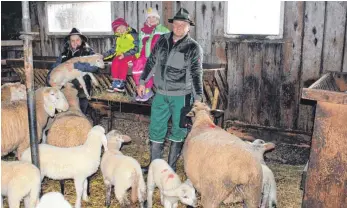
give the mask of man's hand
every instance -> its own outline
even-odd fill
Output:
[[[120,60],[124,58],[124,55],[122,53],[119,57]]]
[[[143,85],[139,85],[137,88],[137,93],[141,98],[144,94],[145,92],[145,86]]]

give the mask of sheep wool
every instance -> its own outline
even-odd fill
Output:
[[[19,208],[20,202],[24,197],[24,203],[26,208],[35,208],[36,205],[39,199],[39,195],[41,188],[41,181],[40,172],[38,168],[32,164],[27,162],[19,161],[1,161],[1,196],[7,196],[9,205],[10,208]]]
[[[81,196],[83,200],[88,201],[87,190],[88,182],[87,178],[93,174],[98,170],[100,163],[102,144],[107,151],[107,144],[104,127],[97,125],[92,128],[89,132],[86,141],[83,145],[74,147],[66,148],[57,147],[46,144],[39,144],[39,150],[41,177],[47,176],[48,177],[55,180],[74,179],[76,190],[76,199],[75,208],[81,208]],[[22,155],[21,160],[31,162],[31,157],[30,148],[27,148]]]
[[[51,192],[44,194],[41,198],[39,204],[35,207],[38,208],[72,208],[71,204],[67,201],[61,193],[57,192]]]
[[[132,190],[131,195],[131,200],[134,205],[138,201],[140,204],[140,208],[144,207],[143,203],[145,198],[146,187],[144,179],[142,173],[140,165],[135,159],[129,156],[123,155],[120,150],[122,143],[131,141],[130,137],[126,135],[122,135],[119,131],[113,130],[106,135],[107,139],[107,151],[105,151],[102,157],[101,164],[100,166],[106,188],[106,206],[109,207],[111,202],[111,187],[114,186],[115,195],[122,208],[123,207],[128,207],[129,203],[126,195],[127,191],[131,186]]]
[[[223,129],[215,125],[212,120],[209,107],[206,104],[196,101],[191,111],[186,115],[192,117],[193,124],[191,132],[189,133],[183,148],[184,168],[187,175],[196,189],[201,193],[201,202],[203,207],[216,208],[225,200],[231,196],[236,197],[242,196],[245,205],[249,208],[259,208],[261,200],[262,178],[262,171],[261,164],[255,158],[246,148],[247,144],[237,137],[230,134]]]

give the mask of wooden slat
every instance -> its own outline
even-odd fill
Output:
[[[123,12],[125,12],[124,7],[124,1],[111,1],[112,13],[112,21],[118,18],[124,18],[125,13]]]
[[[301,88],[308,87],[315,81],[319,78],[321,70],[321,60],[322,56],[324,31],[325,7],[326,2],[305,2],[305,24],[303,42],[302,66],[302,70],[300,84]],[[299,124],[306,130],[312,129],[313,122],[313,106],[310,104],[300,104],[299,115]]]
[[[280,111],[281,120],[280,127],[284,128],[297,129],[303,129],[303,124],[298,125],[298,110],[300,99],[300,85],[298,82],[299,76],[298,76],[301,72],[301,54],[302,44],[304,9],[304,2],[285,2],[284,29],[284,38],[286,41],[283,47],[283,70],[281,82]]]
[[[196,23],[196,3],[198,2],[194,1],[182,1],[181,3],[181,7],[186,8],[189,13],[192,20],[193,21]],[[195,26],[190,28],[190,35],[194,40],[196,37],[196,32],[197,26]]]
[[[281,44],[265,44],[264,46],[263,69],[262,73],[261,102],[259,102],[258,110],[259,116],[259,124],[265,126],[279,126],[280,122],[280,99],[278,99],[280,95],[280,89],[278,86],[280,85],[281,61],[281,51],[282,49]]]
[[[173,6],[173,2],[169,1],[165,1],[162,3],[163,9],[163,16],[160,18],[163,19],[163,23],[171,32],[172,28],[172,24],[168,23],[168,19],[173,17],[173,8],[174,10]]]
[[[347,105],[347,93],[337,92],[325,90],[318,89],[304,88],[303,87],[302,97],[303,99],[307,99],[316,101],[327,102],[331,103]]]
[[[125,18],[126,22],[132,27],[138,30],[138,27],[139,23],[137,19],[137,8],[138,10],[137,3],[139,2],[133,1],[126,1],[124,2]]]
[[[1,40],[1,45],[2,47],[7,46],[23,46],[23,41],[21,40]]]
[[[213,100],[211,105],[211,109],[214,110],[216,109],[218,102],[219,95],[219,91],[218,87],[215,87],[213,96]]]
[[[262,66],[262,58],[263,60],[262,49],[263,45],[259,43],[249,43],[248,46],[245,58],[244,77],[243,85],[244,89],[244,94],[243,108],[244,120],[249,123],[254,124],[258,123],[259,117],[259,113],[261,106],[260,106],[262,79],[261,80]]]
[[[215,75],[215,80],[217,84],[217,86],[220,92],[220,99],[224,100],[223,101],[223,103],[227,102],[227,88],[224,86],[222,81],[220,77],[220,73],[217,71],[216,70],[214,77]]]
[[[140,30],[143,26],[144,22],[146,21],[145,16],[146,12],[149,7],[151,7],[150,2],[143,1],[139,1],[138,4],[138,19],[139,23],[138,21],[139,28],[136,29],[139,31],[140,31]]]
[[[229,43],[228,46],[228,52],[227,52],[229,63],[228,62],[227,78],[229,86],[228,104],[228,108],[227,110],[225,119],[229,119],[234,120],[234,119],[243,120],[243,113],[242,115],[243,107],[242,103],[243,101],[243,83],[244,63],[244,59],[245,59],[244,55],[247,45],[244,43]]]
[[[343,2],[327,2],[326,15],[325,31],[324,40],[324,50],[323,67],[324,71],[341,71],[342,58],[345,32],[346,16],[346,9]]]
[[[203,2],[197,1],[196,4],[196,19],[199,20],[196,24],[196,39],[197,41],[201,46],[203,50],[204,56],[204,62],[209,62],[211,58],[211,45],[212,35],[211,31],[212,19],[212,2]]]
[[[320,73],[322,50],[323,43],[324,25],[325,2],[306,2],[305,9],[305,25],[304,32],[303,45],[302,64],[303,66],[302,71],[302,75],[301,79],[304,83],[303,87],[308,87],[309,85],[304,84],[311,79],[316,80],[320,77]]]

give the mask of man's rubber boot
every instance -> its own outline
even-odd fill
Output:
[[[170,149],[168,159],[168,163],[172,169],[176,172],[176,167],[177,161],[181,153],[181,152],[184,142],[175,142],[171,141]]]
[[[149,166],[152,161],[156,159],[159,159],[163,157],[164,143],[162,143],[150,142],[150,152],[151,156],[150,158],[150,162],[147,166],[143,167],[141,167],[143,174],[147,174],[148,172]]]

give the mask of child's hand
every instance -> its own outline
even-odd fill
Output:
[[[124,58],[124,55],[122,53],[119,57],[120,60]]]
[[[145,86],[143,85],[139,85],[137,88],[137,93],[140,97],[144,97],[143,96],[145,92]]]

